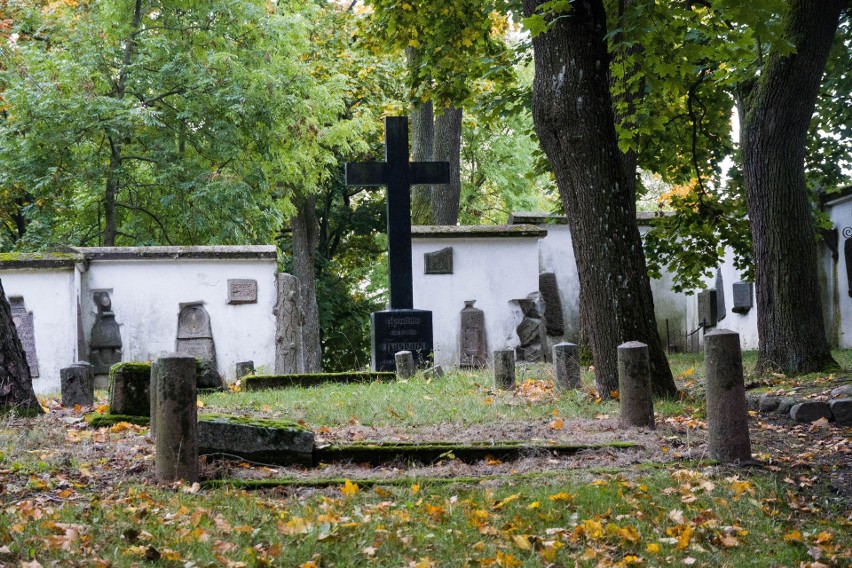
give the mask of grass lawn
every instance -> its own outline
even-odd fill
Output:
[[[519,387],[510,393],[492,389],[489,372],[455,372],[436,379],[248,392],[211,393],[200,397],[200,412],[226,412],[301,421],[329,442],[414,440],[471,441],[530,440],[561,442],[622,440],[640,442],[642,450],[589,452],[575,457],[533,455],[509,464],[487,459],[478,464],[462,464],[450,454],[435,464],[398,463],[380,467],[332,463],[311,470],[238,462],[206,464],[203,484],[168,487],[153,483],[153,446],[144,427],[124,423],[107,428],[88,428],[80,410],[61,408],[55,397],[42,400],[49,412],[41,418],[0,417],[0,566],[531,566],[847,566],[852,562],[850,488],[836,487],[849,478],[852,431],[827,425],[801,425],[757,415],[751,417],[753,453],[765,466],[746,469],[715,465],[706,460],[701,356],[679,355],[670,359],[683,395],[676,401],[656,401],[657,431],[622,430],[617,426],[618,402],[597,400],[588,371],[581,390],[561,396],[553,392],[547,364],[519,368]],[[760,378],[764,390],[807,388],[814,396],[849,379],[842,372],[832,376]],[[232,478],[268,483],[249,491],[226,485]],[[852,366],[848,351],[838,353],[844,367]]]

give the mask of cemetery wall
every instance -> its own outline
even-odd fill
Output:
[[[233,381],[236,362],[252,360],[258,370],[273,371],[275,354],[275,315],[277,256],[275,246],[248,246],[244,247],[144,247],[78,248],[70,261],[68,255],[16,261],[0,258],[0,273],[7,297],[22,296],[34,322],[34,336],[39,362],[39,377],[33,380],[34,389],[40,394],[60,391],[59,370],[79,360],[88,360],[91,334],[98,312],[94,297],[95,292],[107,292],[121,336],[121,360],[151,360],[161,355],[175,351],[181,310],[186,305],[201,304],[209,317],[219,373]],[[78,337],[77,303],[81,306],[82,337]],[[244,295],[245,285],[254,281],[256,291],[249,285],[250,297]]]
[[[460,338],[461,312],[467,300],[476,300],[475,307],[484,311],[488,359],[495,349],[515,348],[519,343],[515,329],[522,316],[519,308],[511,300],[523,298],[538,290],[539,258],[539,241],[548,233],[543,229],[524,225],[480,227],[476,226],[412,227],[412,251],[414,308],[433,311],[433,324],[435,363],[447,367],[458,367],[460,356]],[[425,253],[434,253],[448,247],[452,248],[452,273],[426,274]]]
[[[34,376],[32,383],[36,394],[59,392],[59,370],[79,360],[78,347],[76,303],[80,287],[80,276],[73,260],[44,257],[36,260],[23,261],[17,264],[17,268],[7,268],[11,263],[0,263],[0,275],[7,298],[11,300],[22,296],[24,308],[31,316],[25,316],[32,324],[31,335],[26,331],[19,333],[27,351],[27,358]],[[32,357],[36,358],[36,365],[33,365]],[[29,335],[29,339],[25,339],[24,334]]]
[[[836,233],[824,236],[824,242],[817,242],[818,250],[820,254],[821,282],[823,286],[823,308],[826,332],[831,345],[841,348],[852,348],[852,195],[842,195],[838,198],[826,202],[825,210]]]
[[[123,360],[151,360],[161,355],[175,351],[181,308],[193,304],[201,304],[208,313],[219,371],[226,379],[234,380],[236,362],[254,360],[256,369],[265,369],[271,372],[274,366],[275,304],[276,252],[273,246],[257,247],[171,247],[80,249],[90,259],[82,290],[83,326],[88,343],[97,312],[93,297],[95,291],[104,290],[109,291],[115,318],[121,327]],[[245,303],[229,303],[229,280],[252,280],[256,282],[256,300]]]

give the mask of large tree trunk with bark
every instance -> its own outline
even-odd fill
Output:
[[[13,411],[26,414],[42,414],[43,410],[38,402],[33,389],[29,366],[26,360],[26,355],[14,325],[10,307],[0,280],[0,411]]]
[[[316,295],[316,265],[315,261],[318,235],[318,225],[316,215],[316,195],[310,195],[296,200],[297,214],[291,218],[293,264],[293,274],[299,281],[303,319],[302,335],[305,371],[306,373],[322,372],[322,363],[321,331],[319,321],[319,313]]]
[[[581,287],[581,317],[587,325],[599,392],[605,397],[618,388],[617,345],[627,341],[640,341],[649,345],[650,367],[655,395],[670,396],[677,392],[656,327],[653,303],[641,241],[634,213],[632,181],[626,177],[617,141],[609,82],[605,11],[601,0],[572,3],[572,10],[554,23],[552,28],[534,38],[535,74],[533,96],[533,114],[536,131],[553,170],[569,222]],[[543,0],[524,0],[524,10],[529,16]]]
[[[804,162],[808,129],[827,59],[845,0],[794,0],[787,18],[785,35],[796,47],[795,53],[786,56],[772,55],[757,81],[741,93],[740,101],[742,163],[754,250],[759,343],[758,372],[775,371],[806,373],[837,366],[831,355],[824,328],[818,272],[815,231],[805,179]]]
[[[415,162],[433,160],[434,139],[434,116],[433,105],[431,101],[413,103],[411,114],[411,160]],[[413,225],[431,224],[431,204],[432,198],[430,185],[416,185],[411,187],[411,219]],[[418,50],[409,47],[406,51],[406,59],[409,75],[414,76],[419,73],[420,57]]]
[[[435,118],[434,147],[433,157],[434,161],[445,161],[450,163],[450,184],[433,185],[431,197],[431,222],[435,225],[456,225],[458,221],[461,189],[460,164],[461,133],[463,113],[462,109],[451,105]]]

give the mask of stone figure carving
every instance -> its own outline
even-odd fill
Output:
[[[12,318],[19,338],[25,352],[26,360],[30,370],[31,379],[39,377],[39,365],[37,356],[34,329],[34,320],[32,311],[27,311],[23,297],[19,296],[8,297]]]
[[[277,286],[277,297],[275,310],[276,320],[276,336],[275,373],[280,374],[300,373],[304,370],[302,346],[302,313],[300,307],[300,295],[298,279],[292,275],[283,273],[278,275]]]
[[[515,300],[523,312],[523,319],[516,329],[520,344],[517,355],[517,359],[529,362],[542,362],[546,360],[545,351],[545,329],[541,314],[536,299],[539,294],[535,292],[524,298]]]
[[[467,368],[481,368],[487,365],[487,350],[484,317],[484,312],[480,309],[474,307],[475,300],[467,300],[461,312],[461,340],[460,367]]]
[[[96,320],[92,327],[89,345],[90,353],[90,359],[95,375],[107,375],[112,365],[121,362],[122,354],[122,343],[119,325],[116,321],[114,312],[112,310],[111,299],[108,291],[96,291],[93,295],[93,300],[97,310]],[[96,386],[101,386],[96,382]]]

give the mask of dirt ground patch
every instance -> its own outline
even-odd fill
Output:
[[[355,463],[333,463],[314,468],[273,466],[235,461],[212,461],[203,467],[204,478],[270,479],[285,478],[304,480],[306,484],[326,478],[353,479],[411,477],[478,477],[572,470],[594,477],[604,470],[639,474],[643,468],[662,464],[695,466],[696,460],[706,459],[706,428],[699,419],[674,417],[658,421],[657,429],[620,429],[615,417],[600,416],[592,420],[509,422],[491,425],[468,425],[448,424],[418,428],[378,427],[355,424],[318,430],[317,443],[442,441],[463,442],[533,441],[540,444],[596,444],[619,441],[637,443],[638,447],[592,449],[569,456],[556,456],[540,449],[513,461],[483,460],[469,465],[448,457],[431,464],[394,463],[376,468]],[[53,495],[58,501],[82,492],[108,491],[121,482],[153,483],[154,446],[145,428],[122,423],[111,428],[90,428],[79,411],[55,407],[45,416],[29,419],[6,417],[2,431],[2,446],[7,448],[0,474],[0,499],[7,504],[35,493]],[[750,429],[754,456],[783,482],[789,484],[791,494],[816,494],[852,511],[852,429],[823,424],[804,425],[752,416]]]

